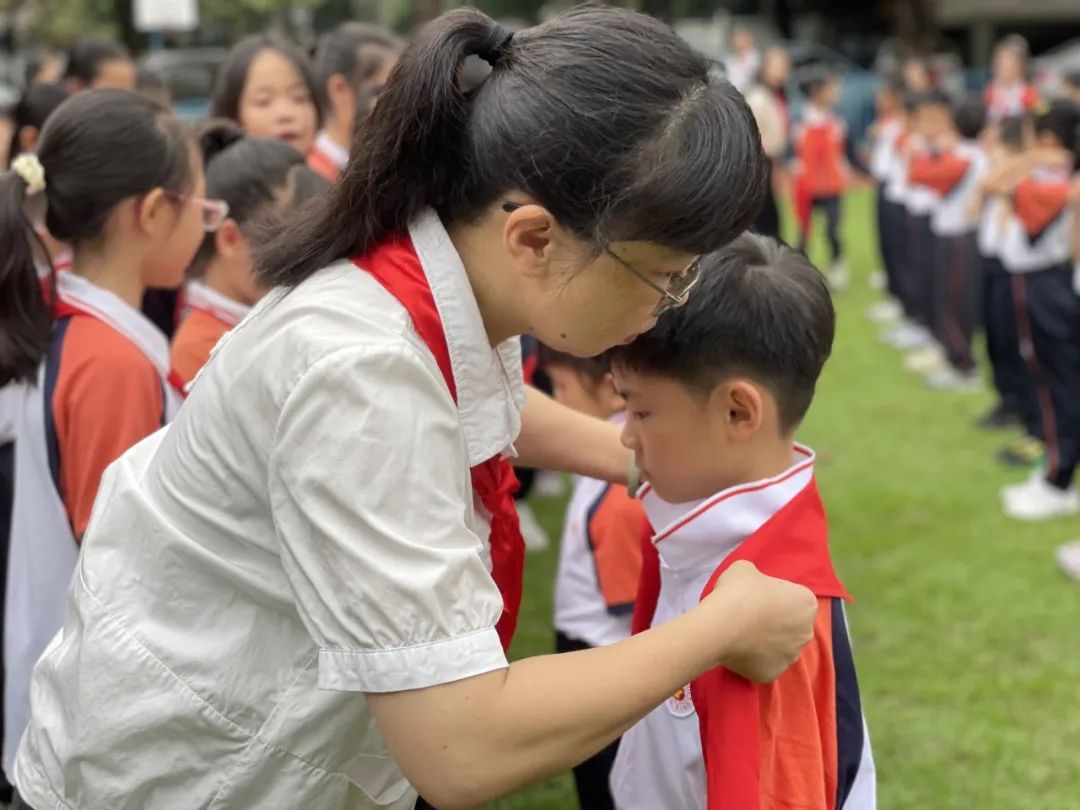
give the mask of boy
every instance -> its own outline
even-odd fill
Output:
[[[908,194],[905,200],[909,216],[907,266],[914,317],[934,338],[926,346],[908,355],[904,364],[910,371],[930,375],[938,373],[946,367],[938,320],[937,303],[934,293],[934,257],[937,250],[932,221],[941,204],[942,193],[937,183],[937,140],[944,135],[950,124],[950,102],[948,96],[938,89],[913,95],[911,102],[913,113],[913,135],[908,146]]]
[[[882,333],[881,338],[885,344],[902,351],[911,351],[925,347],[931,340],[928,330],[918,322],[918,304],[917,277],[910,265],[908,248],[914,228],[914,220],[907,209],[911,190],[908,174],[911,145],[915,139],[915,96],[908,92],[903,98],[899,113],[902,126],[889,161],[883,196],[887,203],[885,220],[881,225],[891,235],[888,239],[893,245],[893,263],[895,267],[895,287],[904,314],[900,323]]]
[[[656,533],[646,548],[633,628],[640,631],[677,617],[709,593],[718,575],[736,560],[747,559],[768,573],[801,582],[820,597],[814,638],[794,665],[771,686],[753,685],[719,668],[683,688],[624,735],[612,774],[612,790],[618,810],[757,810],[782,804],[802,810],[872,810],[876,803],[873,767],[841,600],[848,598],[830,563],[824,510],[813,478],[813,452],[794,443],[794,434],[811,402],[820,371],[831,350],[836,320],[827,285],[805,256],[749,233],[704,260],[700,282],[685,307],[664,314],[654,329],[613,353],[612,373],[629,410],[623,438],[650,484],[642,490],[645,510]]]
[[[798,166],[797,206],[801,227],[800,250],[806,254],[814,210],[822,210],[826,220],[826,233],[832,256],[828,276],[830,285],[837,291],[847,288],[848,272],[840,237],[841,199],[851,173],[846,158],[846,124],[834,113],[840,97],[840,80],[835,74],[823,70],[813,73],[803,84],[802,89],[807,99],[804,116],[797,129],[795,137],[795,150]]]
[[[1077,149],[1080,109],[1070,101],[1058,100],[1035,120],[1036,146],[1028,154],[1029,169],[1019,178],[1007,178],[1002,182],[1011,193],[1012,211],[1007,222],[1001,258],[1011,277],[1021,353],[1027,368],[1037,410],[1037,423],[1028,428],[1041,433],[1045,446],[1045,465],[1025,483],[1003,489],[1002,500],[1006,514],[1018,520],[1035,521],[1080,514],[1080,496],[1073,482],[1080,461],[1080,299],[1074,286],[1074,272],[1071,259],[1072,237],[1071,177]]]
[[[595,479],[576,476],[573,492],[567,508],[556,579],[554,624],[558,654],[613,644],[630,636],[632,610],[640,575],[642,540],[651,534],[640,502],[630,498],[626,488]],[[622,422],[626,405],[614,388],[607,360],[577,358],[540,345],[539,362],[551,380],[556,401],[594,417]],[[573,769],[580,806],[588,810],[607,810],[613,807],[609,786],[610,771],[618,746],[616,742]]]
[[[947,365],[927,375],[926,382],[929,387],[941,390],[981,390],[981,385],[972,351],[972,341],[977,319],[980,265],[975,232],[978,221],[975,203],[980,181],[986,169],[987,159],[977,140],[984,124],[985,113],[980,101],[972,99],[955,106],[934,106],[926,113],[935,117],[932,127],[935,132],[931,153],[920,168],[924,178],[939,192],[940,200],[931,218],[931,229],[934,239],[934,289],[936,321],[935,330],[944,351]]]
[[[882,82],[876,95],[877,118],[871,128],[872,146],[870,157],[870,172],[877,184],[877,220],[880,252],[884,270],[888,298],[874,305],[869,312],[872,321],[883,325],[892,324],[902,316],[901,294],[898,282],[899,263],[897,252],[902,246],[898,241],[896,227],[898,215],[895,204],[886,194],[887,185],[897,154],[898,143],[904,131],[903,86],[897,79]]]

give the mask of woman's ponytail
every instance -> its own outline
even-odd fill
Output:
[[[477,10],[464,8],[451,11],[428,24],[403,52],[369,120],[365,123],[340,183],[317,205],[309,206],[301,222],[264,247],[259,264],[262,281],[269,286],[296,283],[339,258],[368,252],[383,237],[404,232],[411,220],[427,207],[439,207],[449,194],[451,182],[460,181],[460,150],[469,113],[468,96],[460,81],[464,61],[473,55],[494,63],[507,58],[508,31]]]
[[[0,254],[0,388],[14,381],[32,381],[47,350],[51,331],[51,320],[44,301],[35,265],[31,228],[24,211],[28,182],[14,170],[0,174],[0,243],[5,247]]]

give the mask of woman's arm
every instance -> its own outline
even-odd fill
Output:
[[[567,769],[599,751],[682,686],[720,664],[757,680],[768,681],[780,676],[810,639],[817,601],[807,589],[763,575],[749,563],[736,563],[718,581],[716,589],[697,607],[673,621],[612,646],[569,654],[533,658],[511,664],[507,669],[427,689],[366,696],[393,755],[407,777],[427,799],[442,810],[473,807]]]
[[[558,403],[537,389],[529,387],[527,403],[522,418],[522,430],[515,444],[519,457],[514,461],[521,466],[569,472],[618,484],[626,484],[631,452],[621,445],[619,426],[579,413]]]

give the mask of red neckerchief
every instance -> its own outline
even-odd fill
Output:
[[[307,164],[308,168],[315,172],[332,185],[337,183],[341,175],[341,170],[331,157],[323,151],[316,145],[309,153],[307,159]]]
[[[707,807],[728,810],[758,810],[761,806],[759,791],[760,750],[757,742],[759,738],[759,686],[722,667],[706,673],[692,683],[691,689],[703,737],[711,735],[709,749],[717,754],[711,762],[706,756]],[[710,579],[703,592],[702,598],[711,593],[719,576],[738,559],[753,562],[763,573],[805,585],[819,597],[851,599],[833,569],[828,548],[828,534],[824,508],[815,481],[811,483],[726,558]]]
[[[1022,224],[1031,244],[1035,243],[1068,209],[1070,185],[1066,180],[1051,180],[1042,182],[1032,177],[1027,177],[1020,181],[1016,187],[1013,199],[1015,214]]]
[[[519,485],[509,460],[497,455],[471,469],[473,490],[491,515],[490,543],[492,562],[492,576],[503,598],[503,612],[496,626],[504,650],[509,648],[516,626],[521,600],[525,550],[513,497]],[[455,402],[457,393],[446,336],[430,286],[410,239],[406,235],[385,241],[364,257],[353,257],[352,262],[380,283],[407,311],[418,334],[431,351]]]

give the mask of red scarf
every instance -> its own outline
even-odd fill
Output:
[[[493,578],[503,598],[503,612],[496,626],[504,650],[509,648],[516,626],[521,600],[525,550],[513,497],[519,486],[511,463],[499,454],[471,469],[473,490],[491,516],[490,539]],[[352,257],[353,263],[380,283],[407,311],[418,334],[431,351],[455,402],[457,393],[446,335],[424,270],[409,238],[402,236],[385,241],[364,257]]]

